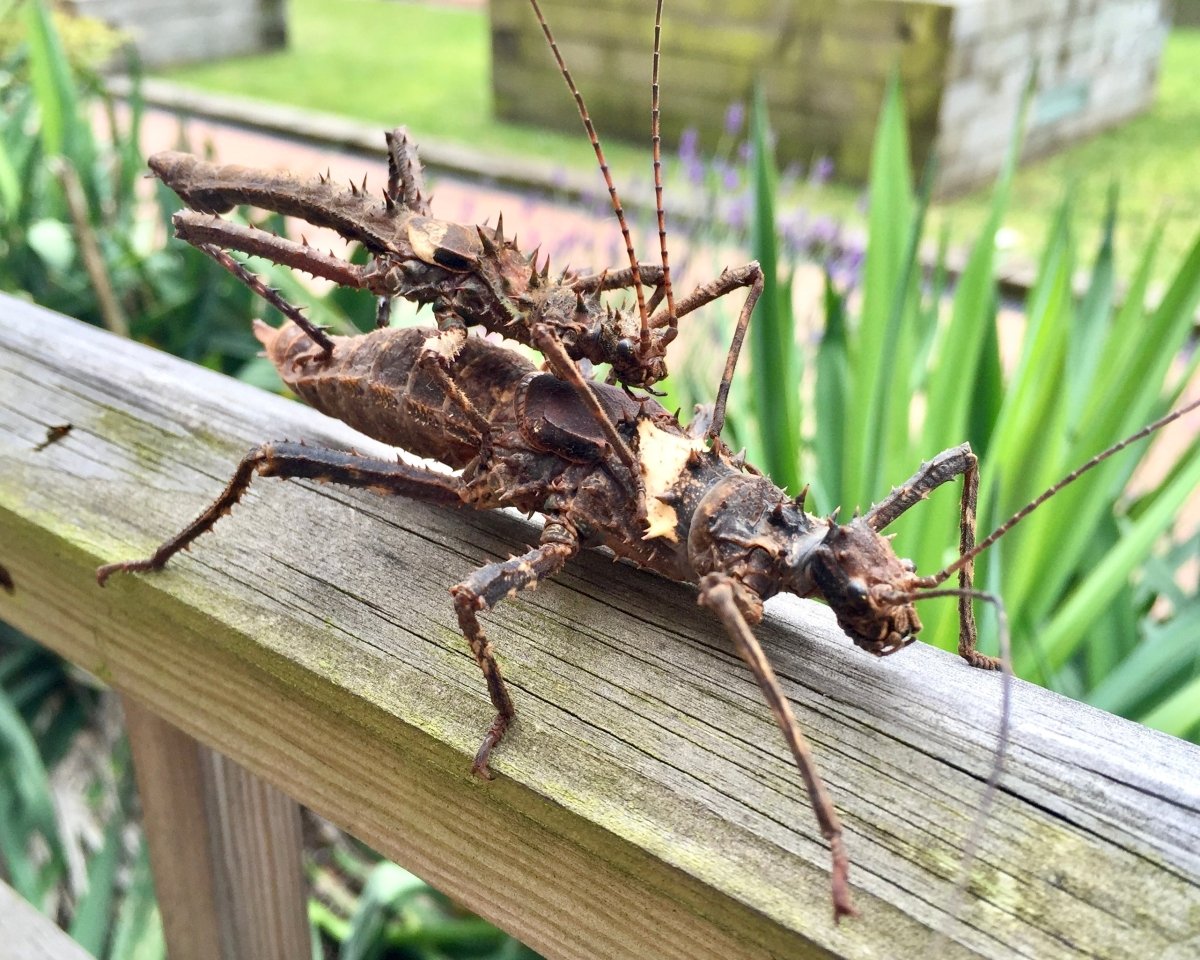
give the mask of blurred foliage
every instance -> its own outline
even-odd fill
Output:
[[[198,250],[186,244],[171,242],[171,216],[180,203],[162,183],[146,179],[140,139],[143,104],[136,92],[123,109],[103,94],[95,77],[72,69],[52,20],[41,5],[30,0],[18,7],[24,42],[0,62],[0,289],[30,298],[39,304],[153,345],[183,358],[260,383],[275,383],[245,319],[256,314],[279,320],[247,287]],[[315,320],[347,333],[374,313],[370,297],[336,301],[317,296],[285,268],[256,264],[256,269],[291,300],[307,304]],[[281,231],[281,218],[271,216],[260,225]]]
[[[64,53],[73,71],[88,77],[94,77],[97,71],[111,63],[119,52],[124,49],[129,39],[126,33],[94,18],[75,15],[63,9],[64,4],[54,4],[50,16],[54,31],[60,41]],[[27,40],[27,21],[17,14],[18,0],[0,0],[0,61],[9,62]]]

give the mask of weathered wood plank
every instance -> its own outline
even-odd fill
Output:
[[[95,960],[88,952],[10,887],[0,881],[0,956],[30,960]]]
[[[234,960],[251,957],[266,960],[288,960],[306,955],[310,948],[299,806],[295,801],[223,755],[203,745],[127,696],[122,700],[144,814],[144,823],[168,951],[172,960]]]
[[[233,758],[553,957],[1147,957],[1200,946],[1200,749],[1023,684],[1017,688],[1012,754],[959,917],[951,917],[953,879],[996,738],[998,679],[921,645],[879,662],[854,649],[818,605],[775,602],[761,633],[845,819],[861,919],[832,926],[826,856],[797,776],[752,680],[690,590],[589,555],[545,588],[499,606],[487,623],[517,700],[519,722],[495,757],[496,783],[474,782],[468,763],[490,714],[482,683],[460,637],[446,589],[482,561],[517,550],[533,536],[528,524],[502,515],[459,514],[329,487],[262,481],[233,515],[166,571],[95,587],[91,572],[99,562],[144,554],[212,498],[247,445],[267,438],[351,439],[348,431],[304,408],[9,299],[0,299],[0,553],[17,586],[0,599],[0,615],[60,650],[193,736]],[[70,436],[34,454],[49,424],[74,422]]]

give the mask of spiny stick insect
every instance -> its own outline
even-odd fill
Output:
[[[639,264],[623,207],[590,117],[538,4],[530,0],[593,146],[625,244],[628,268],[586,275],[567,270],[552,278],[547,257],[540,269],[538,250],[527,256],[504,233],[502,216],[494,229],[434,219],[416,148],[402,127],[386,134],[390,176],[380,202],[369,197],[365,183],[338,189],[326,177],[303,183],[285,174],[210,163],[188,154],[169,151],[150,157],[150,169],[192,209],[174,215],[175,234],[216,260],[304,330],[327,359],[332,348],[329,336],[226,251],[233,250],[262,257],[347,287],[371,291],[378,297],[377,326],[387,326],[393,297],[432,305],[439,330],[422,351],[421,362],[438,366],[444,389],[455,391],[445,369],[465,341],[467,327],[478,325],[539,350],[553,374],[572,385],[627,472],[645,511],[635,456],[592,397],[574,361],[609,364],[611,382],[648,389],[666,376],[665,351],[677,335],[679,318],[739,288],[748,288],[727,359],[727,373],[733,371],[755,302],[765,283],[757,262],[727,270],[677,302],[671,282],[663,202],[658,71],[661,28],[661,0],[656,18],[652,91],[652,143],[661,265],[648,267]],[[217,218],[243,203],[333,229],[346,240],[362,244],[372,258],[360,267],[256,227],[244,227]],[[629,287],[636,294],[636,314],[604,305],[600,294]],[[717,396],[708,436],[715,441],[721,436],[729,376]],[[643,286],[655,288],[648,300]]]
[[[833,917],[854,915],[842,827],[789,705],[751,627],[762,618],[764,601],[781,592],[823,599],[854,643],[874,656],[887,656],[911,644],[922,627],[914,603],[941,595],[959,598],[959,654],[974,666],[993,669],[1002,661],[978,652],[972,600],[991,602],[1000,613],[1002,652],[1007,648],[1006,620],[999,598],[973,587],[973,559],[1058,491],[1107,458],[1199,405],[1200,401],[1175,411],[1090,459],[976,544],[977,460],[967,443],[941,452],[866,513],[847,522],[806,512],[804,494],[792,498],[719,442],[720,422],[686,428],[651,397],[636,397],[624,386],[583,379],[563,344],[537,335],[541,319],[528,325],[529,338],[561,362],[540,374],[523,355],[478,337],[460,337],[431,364],[430,349],[447,330],[385,328],[357,337],[328,336],[292,309],[291,321],[278,330],[256,321],[255,332],[285,382],[313,406],[381,442],[442,462],[458,474],[285,441],[260,444],[246,454],[222,494],[190,524],[144,559],[107,564],[96,571],[102,586],[114,573],[156,570],[208,530],[239,501],[256,475],[324,480],[451,507],[539,512],[546,518],[537,545],[518,557],[486,564],[451,589],[458,623],[484,676],[495,714],[474,759],[473,772],[490,779],[489,758],[510,725],[516,711],[478,613],[558,572],[580,549],[597,546],[676,581],[699,585],[698,601],[715,614],[753,672],[801,773],[822,832],[831,848]],[[389,203],[374,219],[364,219],[361,194],[337,195],[292,182],[289,196],[278,177],[267,190],[278,212],[326,210],[347,236],[368,236],[367,228],[421,238],[432,228],[416,214],[399,216],[400,196],[410,213],[419,200],[417,176],[397,170],[409,153],[396,149]],[[920,576],[881,532],[934,489],[961,476],[959,559],[935,574]],[[236,271],[245,269],[214,244],[220,240],[247,252],[273,251],[273,258],[371,289],[385,256],[364,270],[329,259],[318,262],[307,247],[180,214],[183,234]],[[408,278],[420,275],[464,325],[482,321],[498,278],[477,263],[461,272],[437,267],[439,246],[427,261],[418,256],[395,268]],[[193,184],[180,194],[198,210],[225,205],[231,196],[250,197],[246,176],[237,187]],[[727,396],[737,345],[729,355],[718,398]],[[989,786],[994,790],[1008,733],[1005,726]],[[664,239],[659,291],[670,300]],[[626,447],[633,464],[618,454],[613,435]],[[492,235],[494,250],[513,250]],[[587,291],[607,288],[598,277]],[[957,587],[943,586],[957,572]],[[629,276],[647,276],[639,266]]]

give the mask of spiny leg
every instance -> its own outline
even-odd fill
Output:
[[[172,556],[184,549],[206,532],[240,500],[256,474],[284,478],[310,478],[355,487],[368,487],[378,491],[449,506],[462,506],[464,486],[459,478],[398,462],[391,462],[340,451],[288,442],[277,442],[255,446],[243,458],[225,489],[215,501],[179,533],[162,544],[149,558],[102,565],[95,573],[101,587],[113,573],[155,570],[162,568]]]
[[[969,444],[965,443],[939,453],[865,515],[866,522],[877,531],[885,528],[908,509],[928,496],[937,487],[961,475],[964,479],[960,508],[960,534],[959,557],[967,555],[975,546],[979,476],[978,461]],[[958,595],[959,619],[959,654],[973,666],[985,669],[1000,669],[1001,659],[978,652],[976,646],[978,637],[971,596],[965,592],[973,590],[974,563],[971,559],[959,569],[959,589],[964,592]]]
[[[601,429],[607,441],[629,473],[634,494],[637,500],[640,516],[645,514],[644,491],[639,464],[631,450],[603,409],[595,395],[560,341],[549,326],[539,323],[534,326],[531,332],[532,345],[543,354],[555,376],[571,384]]]
[[[722,622],[741,656],[750,667],[786,740],[802,776],[822,833],[829,844],[833,861],[831,881],[835,923],[843,916],[857,915],[850,894],[848,880],[849,864],[842,837],[843,830],[835,809],[817,769],[809,747],[782,692],[773,668],[750,628],[746,614],[756,623],[761,618],[762,602],[755,594],[731,577],[720,573],[710,573],[700,580],[699,604],[710,608]]]
[[[290,319],[308,335],[311,340],[320,347],[326,357],[332,355],[333,343],[325,333],[323,328],[314,324],[296,307],[283,298],[277,291],[265,284],[263,280],[240,263],[225,251],[213,244],[202,243],[195,245],[197,249],[206,254],[244,283],[252,290]]]
[[[764,289],[764,277],[757,261],[735,270],[725,270],[717,280],[698,289],[689,300],[702,293],[707,297],[711,292],[713,299],[742,286],[749,285],[750,289],[744,302],[732,337],[714,407],[712,421],[708,433],[711,439],[718,439],[722,431],[727,401],[733,377],[753,309]],[[682,315],[695,308],[686,301],[678,313]],[[708,300],[695,303],[697,307]]]
[[[172,220],[176,236],[197,247],[211,245],[228,250],[236,250],[328,280],[340,286],[356,289],[372,289],[373,281],[379,278],[363,267],[322,252],[304,242],[298,243],[265,230],[221,219],[213,215],[184,210],[174,214]]]
[[[400,127],[385,133],[388,156],[389,175],[387,189],[387,198],[418,215],[432,216],[429,196],[424,183],[422,166],[418,157],[416,144],[410,139],[406,128]]]
[[[492,429],[490,421],[482,415],[474,404],[461,389],[449,372],[450,365],[458,354],[466,340],[468,333],[462,319],[451,313],[438,316],[439,333],[426,340],[410,373],[408,381],[408,393],[412,394],[415,377],[420,373],[427,373],[436,378],[448,397],[456,404],[478,433],[481,452],[485,460],[492,447]]]
[[[485,779],[492,779],[487,763],[491,751],[501,741],[516,713],[490,644],[477,618],[478,611],[492,608],[499,601],[554,574],[579,550],[578,541],[574,531],[552,518],[547,521],[538,545],[521,556],[481,567],[465,580],[451,589],[460,626],[486,681],[490,699],[497,712],[477,752],[472,768],[474,774]]]

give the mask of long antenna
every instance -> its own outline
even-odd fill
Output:
[[[1200,398],[1171,412],[1101,452],[1051,486],[1015,513],[975,546],[941,571],[928,577],[920,578],[921,587],[933,587],[940,584],[988,548],[1043,503],[1093,468],[1128,446],[1144,438],[1200,406]]]
[[[582,97],[567,67],[537,0],[529,0],[550,47],[561,74],[574,98],[579,113],[593,148],[610,195],[612,206],[620,226],[633,276],[641,324],[641,337],[643,345],[649,341],[649,315],[641,282],[641,273],[625,215],[599,140]]]
[[[676,324],[675,304],[670,274],[662,180],[660,109],[660,67],[661,33],[663,1],[657,0],[654,33],[652,68],[652,143],[655,197],[662,267],[663,271],[662,282],[667,304],[667,323],[673,328]],[[649,346],[647,331],[643,331],[642,350],[646,350]]]

